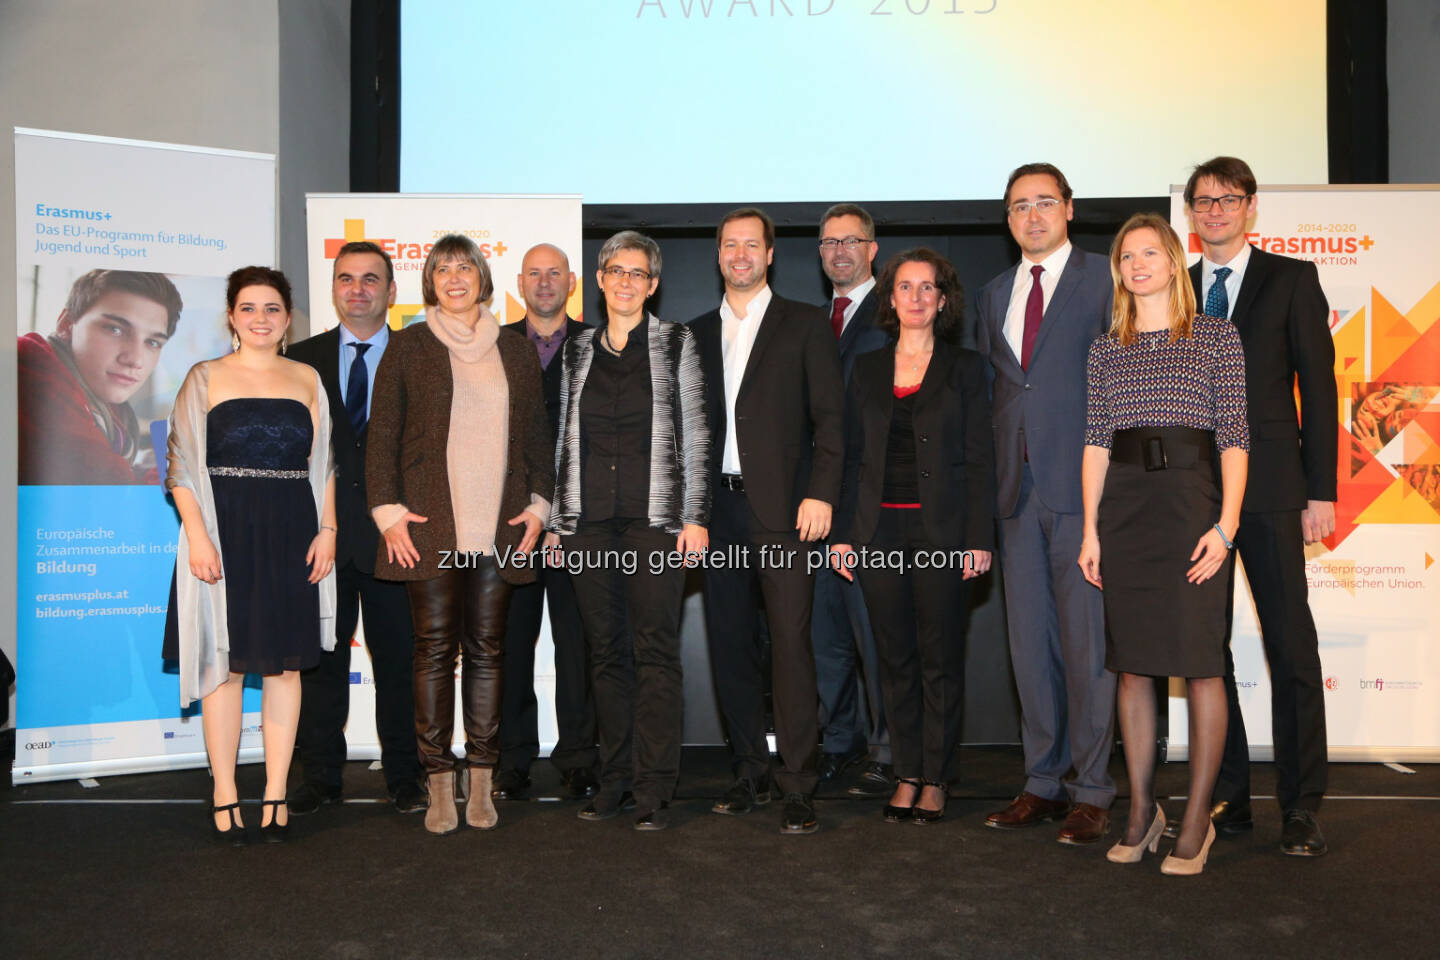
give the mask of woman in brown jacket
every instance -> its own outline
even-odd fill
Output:
[[[461,689],[469,780],[466,823],[487,830],[499,821],[491,799],[491,780],[498,753],[502,645],[512,586],[535,580],[531,554],[548,512],[555,476],[537,354],[523,336],[501,328],[484,304],[494,291],[487,265],[475,243],[453,233],[437,240],[422,269],[426,321],[394,334],[377,371],[368,430],[366,472],[369,506],[383,538],[377,553],[376,576],[407,582],[415,633],[414,678],[418,748],[428,779],[430,803],[424,826],[434,835],[458,829],[451,747],[455,656],[463,654]]]

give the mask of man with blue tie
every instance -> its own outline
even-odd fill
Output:
[[[1008,807],[987,816],[985,825],[999,829],[1019,828],[1064,818],[1058,841],[1068,844],[1094,843],[1107,834],[1115,787],[1108,770],[1114,709],[1115,676],[1105,669],[1105,636],[1102,594],[1085,581],[1078,563],[1083,525],[1081,470],[1086,414],[1086,363],[1091,342],[1108,329],[1114,294],[1108,258],[1075,248],[1068,239],[1068,223],[1073,217],[1072,191],[1061,170],[1048,163],[1030,163],[1012,171],[1004,196],[1008,225],[1023,254],[1020,263],[988,283],[977,299],[977,346],[992,374],[997,480],[997,508],[1009,643],[1020,704],[1026,783]]]
[[[361,615],[375,679],[375,714],[387,791],[399,813],[419,812],[429,805],[420,785],[412,681],[413,631],[405,585],[374,579],[378,534],[367,508],[364,474],[366,430],[375,374],[389,339],[387,314],[397,295],[390,258],[373,242],[346,243],[335,257],[331,296],[341,325],[290,347],[289,357],[315,367],[329,396],[337,474],[336,497],[338,535],[336,557],[337,586],[336,647],[313,670],[302,672],[302,707],[296,739],[305,779],[287,797],[291,814],[304,815],[341,800],[343,767],[347,754],[344,730],[348,718],[351,641]]]
[[[1189,271],[1205,314],[1231,319],[1245,348],[1251,475],[1265,481],[1248,483],[1235,542],[1254,601],[1269,670],[1277,796],[1282,812],[1282,850],[1286,855],[1315,857],[1328,849],[1316,818],[1328,782],[1325,698],[1316,627],[1308,604],[1304,546],[1334,533],[1337,468],[1335,353],[1328,323],[1329,310],[1314,263],[1276,255],[1248,244],[1247,229],[1256,212],[1257,179],[1243,159],[1221,156],[1195,167],[1184,192],[1188,215],[1204,255]],[[1227,643],[1225,679],[1229,711],[1226,742],[1210,816],[1219,834],[1236,833],[1252,828],[1248,746],[1237,694],[1233,660]]]

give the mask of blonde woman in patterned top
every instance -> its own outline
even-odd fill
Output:
[[[1103,590],[1107,625],[1107,667],[1119,674],[1117,705],[1132,790],[1127,835],[1108,852],[1112,862],[1138,862],[1147,848],[1155,853],[1166,820],[1153,795],[1156,702],[1153,677],[1186,677],[1189,714],[1191,780],[1188,801],[1175,849],[1161,866],[1166,874],[1199,874],[1215,836],[1207,811],[1225,742],[1227,709],[1223,680],[1228,575],[1247,474],[1249,439],[1246,415],[1244,354],[1237,332],[1228,321],[1196,314],[1196,301],[1179,238],[1163,217],[1149,213],[1134,216],[1121,227],[1110,252],[1115,304],[1110,331],[1093,343],[1089,354],[1087,432],[1082,471],[1084,534],[1079,561],[1087,580]],[[1215,482],[1215,460],[1219,465],[1220,487]]]

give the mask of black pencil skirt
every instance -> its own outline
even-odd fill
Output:
[[[1113,671],[1152,676],[1207,677],[1223,675],[1227,592],[1232,555],[1209,580],[1197,585],[1185,579],[1198,540],[1219,519],[1221,499],[1214,472],[1213,437],[1210,432],[1178,427],[1117,430],[1098,512],[1098,526],[1107,632],[1107,667]]]

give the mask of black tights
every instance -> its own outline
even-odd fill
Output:
[[[1208,831],[1210,802],[1224,748],[1227,724],[1227,705],[1222,677],[1187,678],[1190,786],[1175,855],[1186,859],[1197,855]],[[1117,688],[1117,706],[1131,791],[1129,821],[1124,842],[1128,845],[1138,844],[1154,819],[1154,783],[1156,728],[1155,684],[1152,677],[1121,672]]]

